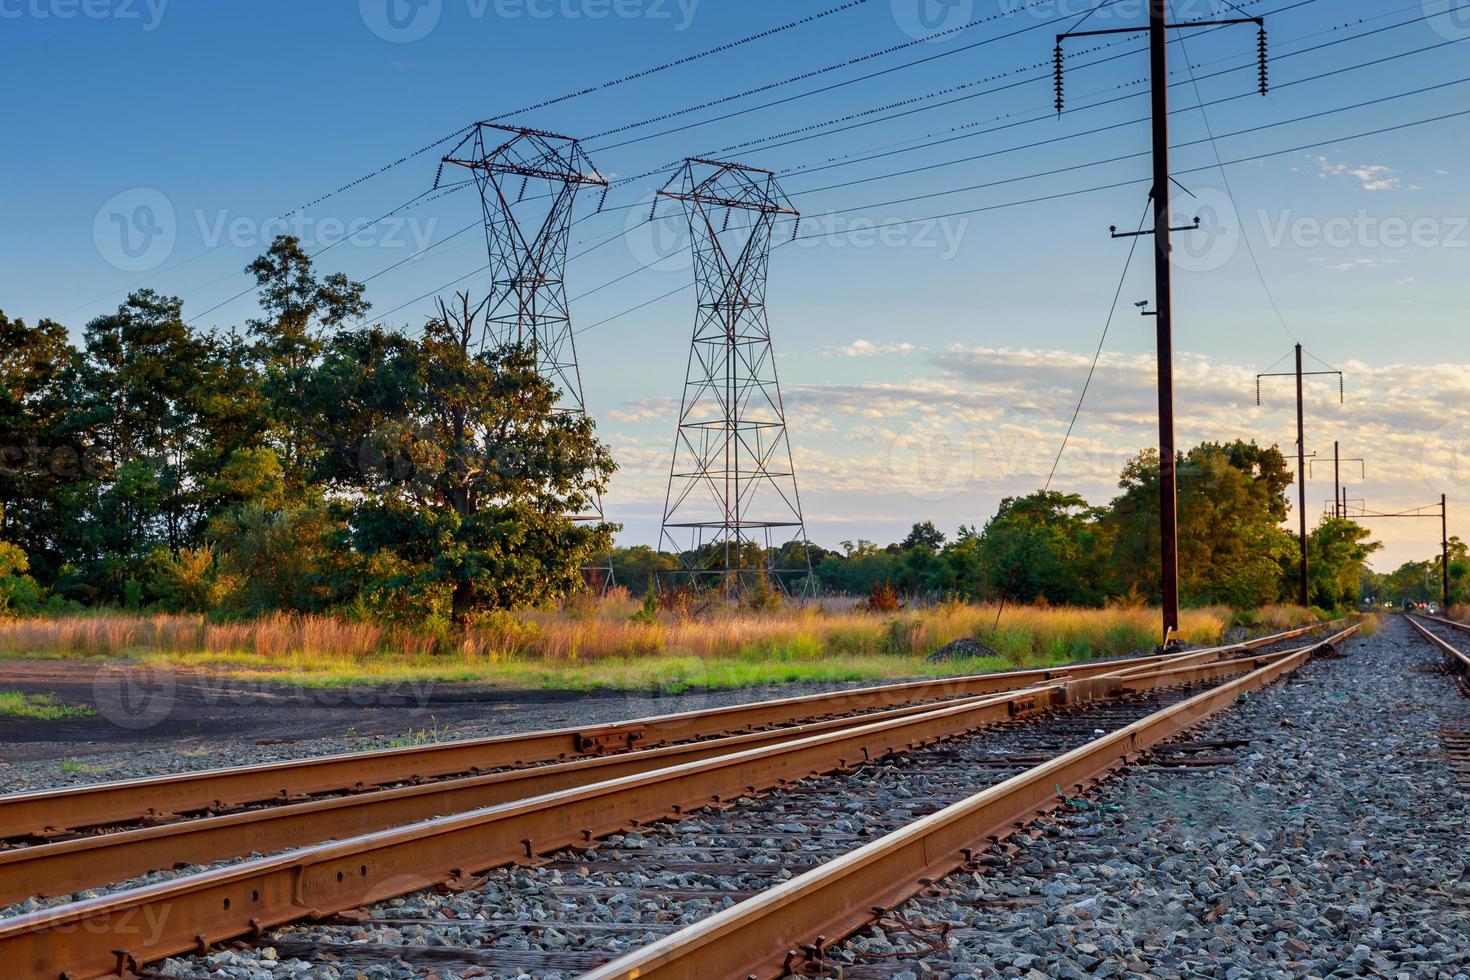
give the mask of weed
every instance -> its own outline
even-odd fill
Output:
[[[69,705],[59,702],[51,695],[44,694],[30,695],[13,691],[0,691],[0,715],[37,720],[59,720],[94,716],[98,712],[89,706]]]

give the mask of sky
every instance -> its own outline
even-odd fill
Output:
[[[181,296],[196,325],[228,331],[257,312],[244,267],[280,231],[299,235],[322,267],[366,282],[375,320],[414,332],[450,285],[480,290],[485,255],[473,186],[430,195],[446,135],[485,118],[577,136],[598,172],[615,183],[599,213],[597,192],[579,196],[567,276],[586,404],[621,465],[604,503],[625,544],[657,542],[694,315],[689,244],[671,204],[647,220],[663,175],[689,155],[771,168],[803,221],[777,224],[766,304],[808,533],[818,544],[899,538],[914,521],[983,525],[1001,499],[1045,484],[1107,325],[1092,384],[1051,485],[1105,504],[1125,460],[1157,440],[1153,325],[1133,305],[1152,296],[1152,252],[1108,233],[1138,226],[1148,192],[1147,60],[1135,35],[1067,39],[1066,112],[1053,112],[1052,46],[1097,0],[261,0],[231,5],[190,0],[0,0],[0,81],[12,96],[0,108],[0,310],[80,328],[142,286]],[[1343,371],[1308,381],[1309,519],[1332,498],[1332,443],[1341,443],[1350,499],[1380,513],[1450,499],[1451,532],[1470,538],[1470,441],[1464,283],[1470,256],[1470,196],[1465,179],[1470,111],[1470,0],[1241,0],[1245,13],[1268,15],[1271,93],[1257,95],[1254,26],[1179,31],[1171,48],[1176,224],[1202,223],[1177,237],[1174,265],[1179,443],[1250,438],[1295,452],[1292,382],[1267,379],[1257,406],[1255,374],[1288,369],[1293,344],[1305,345],[1310,369]],[[1439,531],[1432,521],[1378,521],[1380,569],[1435,553]],[[1144,20],[1143,0],[1112,0],[1088,16],[1082,30],[1128,27]],[[1176,21],[1238,16],[1224,0],[1174,0]],[[712,49],[839,7],[810,21],[707,54]]]

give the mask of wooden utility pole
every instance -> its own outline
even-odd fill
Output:
[[[1183,228],[1170,228],[1171,176],[1169,148],[1169,104],[1168,45],[1169,31],[1177,29],[1254,23],[1259,29],[1260,92],[1264,96],[1267,90],[1264,19],[1259,17],[1167,23],[1167,0],[1148,0],[1148,26],[1090,31],[1073,30],[1057,36],[1054,57],[1057,113],[1064,110],[1064,63],[1063,42],[1068,38],[1106,35],[1147,33],[1149,40],[1152,131],[1152,196],[1154,219],[1151,231],[1119,234],[1114,227],[1113,238],[1153,235],[1155,239],[1155,309],[1146,315],[1156,316],[1159,426],[1159,485],[1162,619],[1164,643],[1168,644],[1180,628],[1179,601],[1177,457],[1175,438],[1174,369],[1171,264],[1171,232],[1198,229],[1199,220]]]

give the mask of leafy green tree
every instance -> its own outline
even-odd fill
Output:
[[[43,581],[53,581],[64,558],[65,543],[75,518],[70,488],[84,478],[87,463],[81,430],[72,423],[74,367],[76,353],[63,326],[45,319],[33,327],[0,313],[0,515],[0,536],[13,542],[29,555],[29,562]]]
[[[1280,449],[1238,441],[1226,444],[1204,443],[1180,455],[1178,467],[1179,505],[1179,546],[1181,597],[1188,604],[1224,603],[1241,609],[1254,607],[1280,599],[1292,548],[1291,536],[1280,526],[1289,513],[1284,494],[1293,479]],[[1111,540],[1114,594],[1135,593],[1159,600],[1158,453],[1146,450],[1126,465],[1119,484],[1122,494],[1113,501],[1105,520]]]
[[[997,514],[987,523],[977,542],[992,594],[1025,601],[1041,597],[1052,604],[1087,605],[1100,603],[1103,597],[1100,567],[1103,540],[1099,519],[1102,513],[1076,494],[1042,491],[1030,495],[1002,500]]]
[[[41,611],[45,593],[32,577],[28,575],[29,563],[24,551],[18,544],[0,539],[0,619],[15,615],[30,615]],[[3,508],[0,508],[0,523],[3,523]]]
[[[312,426],[311,402],[314,367],[328,336],[349,320],[360,320],[371,307],[364,297],[364,286],[339,273],[319,277],[297,238],[278,235],[266,253],[255,260],[246,270],[256,277],[263,317],[249,321],[248,330],[255,343],[255,356],[262,377],[261,392],[266,404],[270,444],[276,449],[292,492],[300,491],[310,480],[318,457],[324,451]]]
[[[359,497],[351,522],[357,551],[379,566],[378,588],[395,598],[410,597],[404,614],[445,614],[461,625],[490,609],[532,605],[566,596],[582,587],[582,567],[611,548],[612,526],[573,519],[589,512],[615,469],[609,450],[596,439],[593,422],[583,415],[557,410],[557,387],[538,372],[534,351],[515,345],[476,353],[482,310],[462,295],[455,310],[443,305],[418,341],[372,329],[339,334],[324,352],[317,385],[327,428],[362,437],[353,466],[340,458],[331,470],[335,486]]]
[[[614,548],[611,554],[611,562],[615,581],[629,590],[632,595],[639,596],[651,591],[655,591],[658,584],[666,578],[668,574],[683,567],[678,556],[660,552],[646,545],[636,545],[622,548]]]
[[[945,535],[937,529],[932,521],[925,521],[913,525],[908,535],[898,544],[898,548],[903,550],[916,549],[936,554],[941,550],[945,542]]]
[[[94,319],[84,329],[85,347],[75,372],[76,384],[69,424],[87,440],[87,479],[71,486],[77,522],[64,555],[103,596],[123,597],[136,569],[157,546],[172,552],[201,543],[207,517],[187,463],[207,435],[200,423],[199,399],[205,386],[209,347],[184,324],[179,300],[145,290],[131,294],[115,313]]]
[[[1338,518],[1326,518],[1308,535],[1309,569],[1309,588],[1314,605],[1327,609],[1357,606],[1362,575],[1369,557],[1383,546],[1371,540],[1371,531],[1350,520]]]

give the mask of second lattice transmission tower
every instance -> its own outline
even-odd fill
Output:
[[[769,260],[776,221],[800,218],[770,171],[724,162],[688,159],[655,198],[681,202],[690,233],[696,292],[696,315],[662,525],[662,545],[682,555],[685,576],[720,586],[727,596],[737,594],[763,580],[789,592],[806,592],[812,585],[805,529],[765,304]]]

